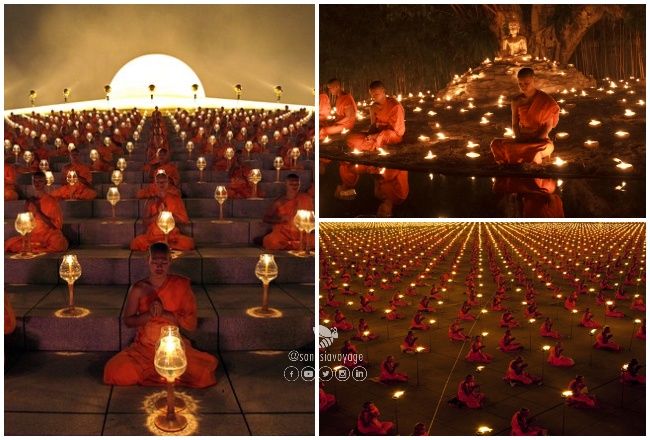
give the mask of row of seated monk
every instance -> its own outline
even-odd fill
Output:
[[[319,136],[321,140],[333,135],[344,134],[348,151],[373,152],[391,145],[397,146],[403,141],[406,129],[404,108],[398,100],[387,94],[385,87],[381,81],[373,81],[368,88],[372,103],[369,108],[370,126],[364,131],[355,129],[358,109],[353,96],[342,88],[340,79],[334,78],[326,83],[327,92],[319,94],[319,115],[320,127]],[[512,122],[514,138],[499,138],[492,141],[490,148],[497,163],[506,165],[528,163],[539,164],[553,152],[554,146],[549,137],[550,131],[558,125],[560,108],[553,98],[536,87],[534,71],[526,67],[519,70],[517,80],[522,93],[512,98]],[[341,162],[339,166],[340,183],[335,190],[335,197],[345,200],[355,199],[356,193],[355,188],[361,174],[372,174],[375,179],[375,194],[382,202],[378,210],[378,216],[391,215],[393,206],[404,202],[408,195],[408,172],[400,170],[389,170],[377,167]],[[328,160],[321,160],[321,166],[327,165]]]

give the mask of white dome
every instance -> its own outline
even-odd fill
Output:
[[[205,98],[205,92],[201,82],[193,70],[182,61],[172,56],[161,54],[149,54],[135,58],[124,65],[115,75],[111,81],[111,91],[110,96],[111,100],[128,99],[149,99],[151,94],[148,88],[150,84],[155,85],[154,98],[183,98],[192,99],[195,93],[192,89],[193,84],[198,84],[197,98]]]

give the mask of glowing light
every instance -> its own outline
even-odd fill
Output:
[[[466,156],[472,159],[474,159],[480,157],[480,153],[478,153],[471,151],[473,152],[470,152],[466,153]]]
[[[566,139],[569,135],[569,133],[565,132],[559,132],[556,134],[556,138],[561,140],[562,139]]]
[[[592,127],[597,127],[601,125],[602,124],[601,121],[593,119],[591,121],[590,119],[589,125]]]
[[[628,117],[632,117],[636,115],[637,114],[633,111],[629,109],[626,109],[624,115],[624,116]]]
[[[620,159],[616,158],[612,159],[619,164],[615,166],[623,170],[625,170],[630,168],[634,165],[625,162]]]
[[[629,138],[629,132],[624,131],[620,130],[619,130],[614,133],[618,138],[625,139]]]
[[[378,148],[378,152],[379,156],[386,156],[390,154],[382,148],[380,148],[382,147]]]
[[[424,159],[429,160],[431,160],[435,158],[436,157],[435,153],[434,155],[430,149]]]
[[[444,133],[440,132],[436,134],[437,138],[440,140],[444,140],[448,138]]]
[[[543,351],[549,351],[551,347],[548,345],[544,345],[542,348]]]
[[[467,145],[468,146],[466,147],[471,149],[479,146],[480,145],[471,141],[468,141]]]
[[[560,167],[564,166],[564,165],[568,162],[562,159],[558,156],[554,159],[553,165]]]
[[[569,390],[567,390],[562,392],[562,396],[566,398],[573,396],[573,392]]]
[[[490,122],[486,117],[482,117],[480,121],[481,126],[482,125],[486,125],[490,123]]]
[[[392,398],[394,399],[398,399],[403,396],[405,392],[400,390],[393,393]]]
[[[514,138],[515,136],[514,132],[513,131],[510,127],[505,128],[504,137],[509,137]]]
[[[599,141],[589,139],[584,142],[584,146],[590,148],[594,148],[599,146]]]
[[[204,88],[195,72],[184,62],[172,56],[160,54],[148,54],[133,59],[120,68],[111,81],[111,100],[139,98],[148,99],[151,93],[145,85],[150,84],[155,84],[155,97],[170,98],[176,99],[180,98],[193,99],[195,93],[198,98],[205,98]],[[191,84],[198,84],[200,89],[194,93],[190,88]]]
[[[417,113],[422,111],[423,110],[419,107],[417,107],[412,111],[416,113]]]
[[[429,117],[430,116],[432,117],[435,116],[437,113],[435,111],[432,110],[427,113]]]
[[[354,148],[351,152],[351,154],[356,155],[360,155],[364,153],[356,148]]]
[[[430,137],[424,135],[420,135],[418,138],[418,140],[423,141],[421,142],[426,142],[430,141]]]
[[[489,433],[493,431],[493,429],[487,426],[481,426],[477,429],[477,433],[480,435],[484,435]]]

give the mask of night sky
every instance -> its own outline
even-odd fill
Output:
[[[150,53],[161,53],[176,57],[188,64],[198,75],[208,97],[234,98],[233,85],[240,82],[244,89],[243,99],[274,101],[273,85],[283,85],[283,102],[313,105],[314,69],[314,5],[15,5],[5,5],[5,109],[29,106],[28,91],[33,88],[38,91],[37,105],[63,103],[62,90],[67,87],[72,90],[70,102],[104,98],[103,87],[124,64],[135,57]]]

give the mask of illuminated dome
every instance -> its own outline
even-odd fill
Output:
[[[151,94],[148,88],[150,84],[155,85],[154,98],[192,99],[196,92],[197,98],[205,98],[205,91],[197,75],[186,63],[172,56],[160,54],[149,54],[135,58],[124,65],[115,75],[111,81],[111,91],[110,96],[111,100],[128,99],[149,99]],[[193,83],[199,86],[195,93],[192,89]]]

